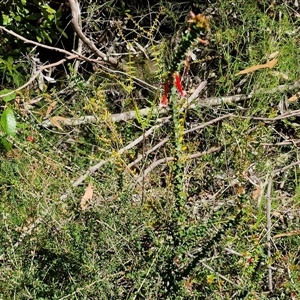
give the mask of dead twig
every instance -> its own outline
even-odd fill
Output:
[[[82,182],[84,182],[86,178],[98,170],[105,164],[114,159],[115,158],[109,158],[101,161],[95,165],[91,166],[86,172],[75,181],[72,184],[72,188],[79,186]],[[153,132],[163,125],[163,123],[162,123],[152,127],[148,130],[142,135],[130,143],[126,146],[117,151],[116,155],[121,155],[126,151],[132,148],[141,142],[145,138],[152,134]],[[68,190],[65,194],[60,197],[60,200],[64,200],[70,195],[71,191],[72,190]]]
[[[155,168],[160,165],[167,162],[175,160],[175,157],[166,157],[161,159],[160,159],[153,162],[143,171],[142,175],[137,178],[137,182],[140,183],[144,178],[146,176]],[[208,150],[203,152],[199,152],[192,154],[184,156],[184,159],[188,160],[197,158],[214,152],[220,151],[222,147],[213,147]]]
[[[199,94],[204,88],[202,85],[202,89],[198,91],[198,95],[194,98],[194,93],[189,97],[193,99],[194,103],[190,103],[190,98],[187,102],[190,104],[183,105],[183,109],[187,106],[192,109],[199,107],[215,106],[223,104],[235,103],[244,100],[250,99],[254,97],[255,93],[253,92],[248,95],[244,94],[237,95],[224,97],[212,97],[205,99],[199,98]],[[275,88],[271,89],[261,89],[256,91],[257,93],[264,94],[269,94],[288,91],[296,89],[300,87],[300,80],[292,84],[288,85],[281,85]],[[238,117],[247,119],[260,120],[266,122],[272,122],[284,119],[291,117],[300,115],[300,110],[295,110],[282,115],[277,116],[273,118],[255,117],[251,117],[239,116],[231,115],[234,117]],[[112,122],[118,122],[131,120],[136,119],[137,115],[136,111],[134,110],[118,114],[112,114],[110,117]],[[151,112],[155,114],[165,114],[169,111],[168,107],[163,109],[159,108],[147,108],[149,107],[139,110],[139,116],[147,116]],[[85,118],[91,123],[96,122],[96,119],[91,116],[76,118],[66,119],[65,122],[73,123],[75,125],[77,124],[77,120],[82,120]],[[41,125],[44,127],[49,127],[53,126],[50,121],[46,121]],[[228,115],[221,117],[223,118],[230,117]],[[82,121],[78,121],[78,124],[84,124],[80,122]]]
[[[221,116],[205,123],[199,125],[185,131],[184,133],[189,133],[197,130],[202,129],[217,122],[226,118],[234,117],[236,115],[231,114],[228,114]]]
[[[272,227],[271,212],[271,201],[272,181],[272,175],[269,175],[267,191],[266,197],[267,203],[266,207],[267,223],[267,238],[268,256],[269,260],[268,271],[268,287],[270,292],[274,291],[273,290],[273,287],[272,270],[270,263],[272,255],[272,242],[271,231]]]
[[[292,231],[278,234],[274,236],[273,235],[273,239],[276,239],[284,237],[288,237],[296,235],[300,235],[300,230],[294,230]]]
[[[278,174],[282,173],[291,168],[300,164],[300,161],[295,161],[297,162],[294,162],[284,167],[280,168],[274,170],[274,174]]]
[[[222,279],[227,282],[239,289],[241,288],[241,286],[232,281],[223,275],[216,271],[211,267],[205,263],[203,262],[201,262],[202,265],[211,272],[215,274]]]
[[[77,5],[78,3],[78,9],[77,11],[78,15],[77,20],[78,18],[78,26],[82,31],[82,19],[80,17],[80,5],[78,0]],[[76,51],[78,54],[82,54],[83,45],[83,41],[80,39],[78,39],[77,51]],[[80,63],[80,60],[76,60],[74,67],[74,71],[77,72],[78,72],[79,67]]]
[[[8,96],[16,92],[25,88],[31,84],[41,73],[42,71],[59,65],[62,64],[67,61],[73,59],[77,57],[77,55],[71,54],[71,55],[57,62],[51,64],[45,65],[39,68],[37,72],[33,75],[32,75],[28,81],[20,87],[16,89],[5,94],[0,95],[0,98]]]
[[[108,119],[113,122],[128,121],[126,120],[136,119],[137,115],[142,116],[146,116],[151,112],[153,115],[167,113],[169,110],[168,106],[167,108],[155,107],[157,108],[150,108],[140,109],[138,114],[136,110],[128,111],[123,113],[117,114],[111,114]],[[61,121],[61,125],[74,126],[78,126],[78,125],[95,123],[98,121],[96,117],[92,116],[83,116],[85,117],[73,118],[67,118]],[[189,104],[184,104],[180,111],[185,109],[189,105],[190,105],[192,101],[198,97],[200,92],[206,87],[207,81],[203,81],[198,87],[192,95],[188,98],[187,103]],[[46,120],[40,125],[46,128],[52,127],[53,125],[50,120]],[[107,67],[102,66],[104,70]],[[119,71],[111,71],[116,72],[121,72]],[[133,78],[135,80],[139,78]],[[120,73],[125,74],[123,72]]]
[[[98,50],[94,43],[85,36],[81,29],[79,25],[79,20],[80,16],[79,5],[77,1],[75,0],[69,0],[72,16],[72,24],[75,31],[78,36],[83,42],[86,45],[93,51],[93,53],[105,61],[107,61],[112,64],[112,65],[117,66],[118,62],[115,58],[111,57],[109,57],[103,52]]]
[[[127,166],[128,169],[132,168],[135,165],[140,162],[143,158],[145,156],[149,156],[148,155],[156,150],[165,144],[169,139],[170,138],[165,138],[153,147],[144,153],[144,156],[142,154],[138,156],[139,157],[128,165]]]
[[[3,30],[9,34],[16,37],[21,40],[25,42],[25,43],[32,44],[36,46],[38,46],[47,49],[63,53],[69,56],[74,55],[73,53],[63,49],[55,47],[42,44],[31,40],[27,39],[11,30],[9,30],[2,26],[0,26],[0,29]]]

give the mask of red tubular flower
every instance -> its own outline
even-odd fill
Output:
[[[185,97],[186,93],[183,89],[181,82],[181,80],[180,76],[178,72],[175,72],[174,75],[175,81],[175,85],[177,89],[181,96],[181,97]]]
[[[160,106],[165,107],[167,106],[168,96],[169,91],[170,87],[170,85],[169,81],[166,81],[164,84],[164,93],[160,103]]]

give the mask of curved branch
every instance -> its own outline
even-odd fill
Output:
[[[79,25],[79,18],[80,14],[79,9],[79,5],[77,1],[75,0],[69,0],[72,16],[72,22],[71,20],[74,29],[79,38],[83,41],[83,43],[87,45],[93,52],[95,54],[99,57],[115,66],[119,63],[118,62],[117,60],[111,57],[109,57],[104,53],[97,49],[97,48],[94,43],[85,36],[81,29]]]
[[[11,30],[9,30],[2,26],[0,26],[0,29],[6,32],[11,35],[16,37],[21,40],[25,42],[25,43],[32,44],[36,46],[43,47],[43,48],[48,49],[59,52],[63,53],[70,56],[70,55],[74,55],[74,54],[66,50],[59,48],[46,45],[30,40],[27,39]]]
[[[57,66],[64,63],[65,62],[72,59],[78,58],[78,56],[73,54],[72,54],[67,57],[66,58],[51,64],[45,65],[39,68],[39,70],[33,75],[30,78],[25,84],[18,88],[5,94],[0,95],[0,99],[1,98],[11,95],[16,92],[23,89],[29,85],[39,76],[42,71],[52,67]]]
[[[150,173],[153,169],[160,165],[164,163],[175,160],[175,157],[166,157],[161,159],[160,159],[153,162],[145,169],[140,177],[138,177],[137,182],[140,183],[146,175]],[[222,149],[221,145],[220,147],[213,147],[208,150],[203,152],[199,152],[185,156],[184,155],[184,159],[188,160],[197,158],[211,153],[220,151]]]

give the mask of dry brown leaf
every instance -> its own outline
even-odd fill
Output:
[[[277,55],[278,57],[279,51],[276,51],[272,53],[268,56],[268,59],[272,59],[276,57]]]
[[[48,106],[47,111],[45,117],[48,118],[48,117],[55,106],[56,106],[57,102],[58,101],[55,101],[53,102]]]
[[[16,231],[21,232],[27,232],[32,224],[33,224],[34,220],[32,217],[29,217],[26,221],[26,226],[25,224],[22,228],[21,226],[15,228]]]
[[[282,223],[285,223],[284,218],[284,216],[279,212],[274,211],[272,214],[272,216],[273,216],[281,220]]]
[[[243,186],[237,185],[236,187],[235,185],[235,190],[238,195],[241,195],[245,193],[245,190]]]
[[[292,231],[284,233],[278,234],[272,237],[274,239],[282,237],[286,237],[296,235],[300,235],[300,230],[295,230],[293,231]]]
[[[288,80],[289,78],[290,77],[286,74],[285,73],[274,70],[270,73],[273,75],[277,77],[280,77],[284,79],[284,80]]]
[[[297,93],[288,99],[289,102],[292,102],[298,100],[299,97],[300,99],[300,92]]]
[[[50,122],[59,129],[63,131],[63,129],[60,124],[59,122],[61,122],[65,120],[66,118],[59,116],[55,116],[51,118],[50,117]]]
[[[91,183],[90,182],[86,189],[84,195],[81,200],[80,205],[80,206],[82,210],[86,210],[88,208],[89,202],[92,199],[93,195],[93,187]]]
[[[252,193],[252,198],[253,200],[257,200],[260,196],[261,192],[261,187],[257,186],[256,188]]]
[[[274,59],[264,64],[256,65],[245,69],[241,71],[234,75],[238,76],[236,75],[241,75],[253,72],[260,69],[266,68],[270,68],[270,69],[274,67],[278,61],[278,59]]]

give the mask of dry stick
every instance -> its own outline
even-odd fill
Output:
[[[148,156],[148,155],[156,150],[165,144],[169,139],[170,138],[165,138],[162,140],[152,148],[145,152],[144,155],[140,154],[137,159],[132,162],[128,165],[127,166],[128,170],[129,169],[131,168],[142,160],[144,156]]]
[[[272,247],[271,242],[272,244],[271,231],[272,224],[271,215],[271,200],[272,180],[272,175],[269,175],[268,185],[267,190],[266,198],[267,202],[266,208],[267,220],[267,241],[269,264],[270,264],[271,257],[272,256],[271,247]],[[268,267],[268,283],[269,291],[272,292],[273,290],[272,271],[271,265],[270,265]]]
[[[244,116],[239,116],[239,118],[245,119],[249,119],[262,121],[267,122],[273,122],[284,119],[291,117],[300,115],[300,110],[295,110],[291,111],[281,115],[279,115],[273,118],[258,117]]]
[[[184,133],[189,133],[197,130],[202,129],[210,125],[226,118],[235,117],[236,117],[235,115],[231,114],[228,114],[224,115],[214,119],[207,122],[194,127],[185,131]]]
[[[211,97],[206,99],[202,99],[197,96],[195,99],[194,103],[190,104],[189,108],[193,109],[197,107],[206,107],[215,106],[223,104],[235,103],[243,100],[247,100],[253,98],[256,93],[265,94],[271,94],[288,91],[294,90],[300,87],[300,80],[288,85],[281,85],[275,88],[269,89],[260,89],[253,92],[248,95],[244,94],[237,95],[224,97]],[[66,119],[60,123],[62,124],[71,125],[77,125],[86,124],[83,122],[92,123],[97,122],[97,119],[93,116],[88,116],[84,117]],[[133,119],[137,118],[137,114],[135,110],[117,114],[112,114],[110,117],[113,122],[127,121]],[[300,110],[296,110],[286,114],[278,116],[274,118],[250,117],[240,117],[249,119],[260,120],[267,122],[271,122],[283,119],[300,114]],[[145,116],[152,112],[153,112],[152,108],[145,108],[139,110],[139,116]],[[169,108],[162,109],[157,107],[154,111],[154,113],[160,114],[169,112]],[[43,121],[42,126],[47,128],[54,125],[48,120],[44,122]]]
[[[79,18],[80,14],[79,9],[79,5],[77,1],[75,0],[69,0],[72,16],[72,22],[71,20],[74,29],[79,38],[83,41],[83,43],[87,45],[93,52],[95,54],[99,57],[115,66],[119,63],[118,62],[115,58],[111,57],[109,57],[104,53],[98,50],[94,43],[85,36],[82,31],[78,24],[79,24]]]
[[[23,89],[29,85],[39,76],[42,71],[52,67],[54,67],[64,63],[65,62],[72,59],[77,58],[77,55],[71,54],[71,55],[57,62],[39,67],[39,70],[32,76],[30,78],[25,84],[18,88],[12,91],[2,95],[0,95],[0,98],[8,96],[18,91]]]
[[[286,140],[281,142],[275,143],[262,143],[255,141],[252,142],[254,143],[258,143],[263,146],[277,146],[292,145],[290,144],[296,145],[300,143],[300,139],[293,139],[295,140],[291,139],[293,140]]]
[[[216,271],[210,266],[203,262],[200,263],[207,269],[213,273],[217,274],[217,276],[221,278],[225,281],[240,289],[241,287],[241,286],[232,281],[223,275]]]
[[[199,129],[202,129],[219,121],[226,118],[234,116],[235,115],[229,114],[222,116],[214,119],[195,127],[188,130],[184,131],[184,134],[189,133],[195,131]],[[146,173],[145,172],[147,171],[147,175],[152,170],[159,165],[166,162],[174,160],[174,158],[172,157],[168,157],[166,158],[160,159],[154,162],[144,171],[144,175],[141,177],[144,177]],[[163,145],[170,140],[168,139],[170,138],[165,138],[155,146],[149,150],[145,153],[147,155]],[[127,166],[127,168],[129,168],[133,166],[142,160],[142,156],[139,156],[138,158]],[[196,158],[203,155],[203,152],[199,152],[189,156],[188,159],[191,159]],[[138,181],[139,182],[142,180],[139,176]],[[149,172],[146,170],[150,168]],[[219,151],[221,149],[219,149],[215,151]],[[220,147],[216,147],[216,149],[218,148]]]
[[[18,240],[13,246],[14,249],[18,248],[18,246],[22,243],[26,236],[27,236],[32,233],[33,230],[41,224],[46,216],[50,214],[51,210],[51,208],[49,207],[44,211],[43,212],[42,216],[38,217],[33,223],[29,225],[27,231],[23,232],[20,236]]]
[[[190,107],[190,106],[194,100],[196,100],[200,93],[203,91],[207,84],[207,81],[205,80],[201,82],[197,88],[192,94],[192,95],[189,96],[188,100],[184,104],[180,110],[181,111],[185,110],[186,108]]]
[[[136,119],[137,115],[142,116],[146,116],[151,112],[154,114],[167,113],[171,108],[164,108],[159,107],[155,108],[150,108],[140,109],[138,113],[134,110],[118,114],[111,114],[108,119],[113,122],[128,121],[126,120]],[[77,118],[67,118],[59,122],[63,125],[70,126],[76,126],[86,124],[96,123],[99,120],[94,116],[85,116]],[[191,102],[195,100],[206,86],[208,81],[203,81],[192,94],[188,99],[181,109],[182,111],[191,105]],[[42,123],[42,127],[48,128],[54,126],[50,120],[47,120]],[[139,82],[144,86],[145,82],[141,82],[138,78],[132,78]],[[116,72],[124,74],[123,72],[117,71],[112,72]],[[102,66],[104,70],[107,67]],[[151,86],[150,87],[155,89],[155,87]]]
[[[121,155],[126,151],[132,148],[141,142],[145,138],[152,134],[153,132],[163,125],[163,123],[151,127],[149,130],[148,129],[145,133],[129,144],[116,152],[116,156]],[[90,167],[87,171],[74,182],[72,184],[72,188],[79,186],[85,179],[96,171],[98,170],[105,164],[112,160],[113,160],[113,158],[109,158],[101,161],[95,165]],[[65,194],[60,197],[60,200],[65,200],[71,192],[71,190],[68,190]]]
[[[273,170],[274,174],[279,174],[291,168],[300,164],[300,161],[295,161],[297,162],[294,162],[287,166],[281,168],[275,169],[274,172]]]
[[[79,2],[77,2],[78,8],[77,12],[78,14],[77,18],[78,22],[78,26],[82,31],[82,19],[80,17],[80,6]],[[78,43],[77,50],[76,52],[80,55],[81,55],[83,46],[83,41],[80,39],[78,39]],[[80,63],[80,62],[78,59],[75,63],[74,68],[75,72],[78,72],[79,67]]]
[[[283,233],[277,234],[274,236],[273,235],[273,239],[281,238],[284,237],[288,237],[292,236],[297,235],[299,236],[300,234],[300,230],[294,230],[292,231],[291,231]]]
[[[175,157],[167,157],[155,161],[150,164],[147,169],[145,169],[142,176],[138,177],[137,182],[140,183],[146,175],[152,171],[155,168],[161,164],[171,161],[175,160]],[[184,156],[184,159],[188,160],[190,159],[194,159],[214,152],[220,151],[222,147],[213,147],[208,150],[203,152],[198,152],[190,155]]]
[[[68,51],[63,49],[50,46],[46,45],[30,40],[27,39],[11,30],[9,30],[2,26],[0,26],[0,29],[3,30],[9,34],[16,37],[21,40],[27,43],[42,47],[46,49],[48,49],[59,52],[63,53],[69,56],[74,54]]]

